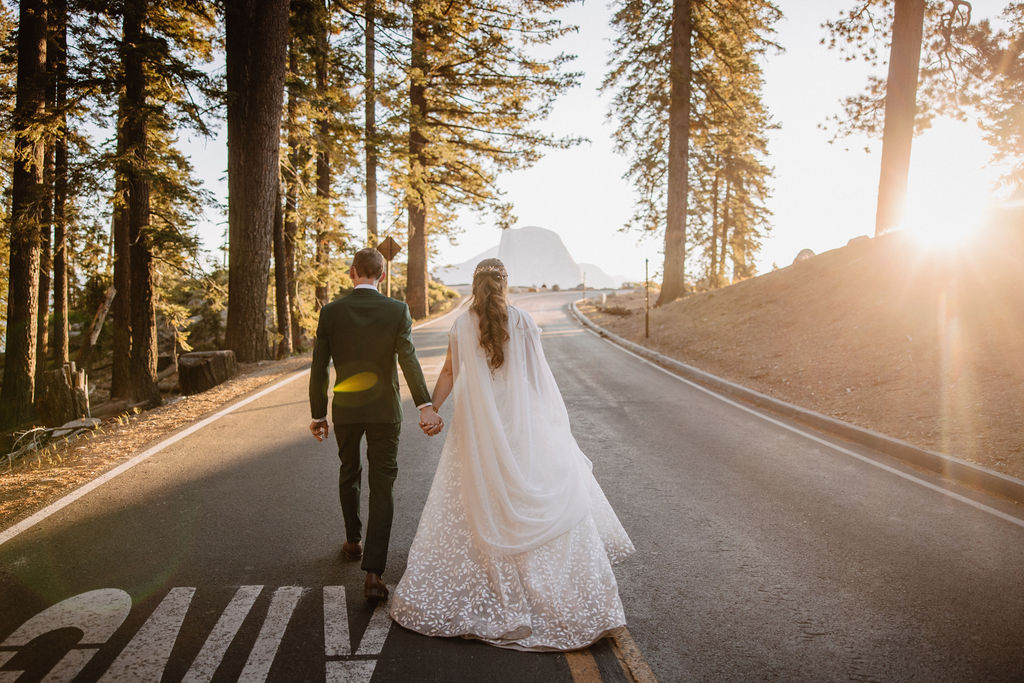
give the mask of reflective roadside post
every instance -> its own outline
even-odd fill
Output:
[[[391,295],[391,265],[392,259],[401,251],[401,247],[389,234],[376,248],[382,255],[386,262],[386,294],[390,299]]]
[[[649,338],[649,274],[648,270],[649,266],[649,259],[645,258],[645,338]]]

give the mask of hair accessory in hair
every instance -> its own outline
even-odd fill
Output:
[[[493,273],[502,279],[507,279],[507,273],[505,268],[501,265],[488,264],[486,265],[478,265],[474,272],[474,277],[479,274],[484,273]]]

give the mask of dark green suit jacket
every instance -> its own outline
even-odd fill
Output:
[[[317,420],[326,416],[328,395],[332,388],[329,381],[328,361],[333,360],[335,371],[332,414],[335,423],[401,423],[402,415],[397,368],[399,363],[415,402],[418,406],[431,400],[411,337],[412,320],[406,304],[385,296],[374,290],[362,288],[331,302],[321,308],[316,335],[309,385],[309,397],[312,417]]]

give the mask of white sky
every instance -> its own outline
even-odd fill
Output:
[[[770,135],[769,164],[775,167],[774,195],[769,202],[774,228],[757,260],[759,273],[790,263],[802,247],[819,252],[844,245],[852,237],[873,232],[879,166],[878,143],[855,138],[829,146],[827,133],[818,127],[827,117],[840,111],[840,98],[861,90],[867,73],[861,64],[844,62],[840,54],[821,45],[821,24],[852,4],[853,0],[779,0],[785,18],[779,23],[777,40],[787,51],[767,57],[765,101],[781,128]],[[532,168],[502,176],[501,184],[515,208],[521,226],[538,225],[558,232],[576,261],[594,263],[610,274],[642,279],[644,258],[650,258],[652,273],[661,268],[660,240],[619,231],[631,214],[634,195],[629,183],[621,178],[628,162],[612,152],[612,124],[605,121],[609,99],[598,95],[611,38],[608,7],[602,1],[590,0],[564,10],[564,20],[581,26],[579,32],[566,38],[562,49],[578,56],[574,69],[585,72],[582,84],[561,99],[546,126],[552,133],[583,136],[592,140],[572,149],[552,152]],[[998,173],[987,166],[989,155],[974,125],[942,121],[915,141],[911,169],[909,210],[920,221],[977,215]],[[464,229],[456,245],[442,244],[432,267],[463,261],[497,244],[501,235],[496,227],[470,213],[461,221]],[[224,194],[225,151],[223,136],[197,150],[196,167],[213,191]],[[974,0],[974,19],[996,15],[1006,0]],[[205,245],[212,250],[220,243],[224,226],[207,225],[202,231]],[[351,229],[359,234],[365,230],[360,208],[353,207],[356,213]],[[404,243],[404,220],[397,238]]]

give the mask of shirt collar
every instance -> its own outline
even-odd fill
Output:
[[[378,291],[376,286],[375,285],[365,284],[359,284],[354,287],[354,289],[369,289],[374,291]]]

